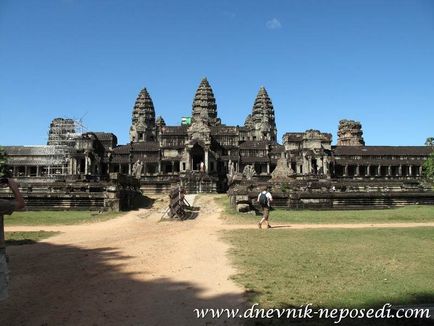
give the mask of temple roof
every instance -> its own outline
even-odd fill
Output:
[[[8,156],[61,156],[67,153],[71,152],[72,148],[67,146],[45,145],[47,146],[4,146],[3,148]]]
[[[284,140],[293,141],[302,141],[304,133],[302,132],[288,132],[284,134],[283,137]]]
[[[418,160],[400,159],[396,160],[386,159],[368,159],[365,158],[361,159],[335,159],[334,161],[336,165],[371,165],[381,165],[385,166],[389,165],[393,166],[406,165],[411,165],[418,166],[423,164],[425,162],[422,160]]]
[[[157,151],[160,149],[159,144],[158,142],[137,142],[139,143],[134,143],[123,145],[116,147],[113,149],[113,153],[116,155],[129,154],[130,152],[141,151]]]
[[[116,140],[117,142],[117,138],[116,135],[112,133],[102,132],[93,132],[100,141],[107,141]]]
[[[434,151],[430,146],[335,146],[332,147],[334,155],[337,156],[381,156],[379,155],[388,156],[398,155],[419,156],[427,156]]]

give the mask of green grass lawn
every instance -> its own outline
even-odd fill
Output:
[[[30,211],[26,212],[15,212],[9,216],[5,216],[5,226],[32,225],[52,225],[61,224],[66,225],[84,223],[98,222],[107,220],[123,214],[122,212],[113,212],[101,213],[86,211]]]
[[[55,235],[59,234],[61,232],[56,232],[46,231],[40,230],[42,231],[30,232],[5,232],[5,234],[6,246],[21,245],[28,244],[32,244]]]
[[[380,223],[389,222],[434,222],[434,206],[426,206],[412,205],[404,207],[379,210],[324,210],[320,211],[310,210],[287,210],[277,209],[270,212],[270,224],[276,223],[371,223],[376,222]],[[224,207],[224,219],[231,223],[257,223],[260,217],[247,213],[237,213],[234,208],[229,205],[229,200],[226,194],[215,198],[216,202]]]
[[[369,308],[381,306],[385,303],[399,304],[420,303],[434,303],[434,228],[421,228],[391,229],[368,229],[286,230],[282,229],[260,230],[236,230],[227,232],[225,238],[232,244],[231,256],[239,272],[234,279],[252,293],[251,302],[258,303],[263,307],[298,307],[303,304],[311,303],[317,307],[337,307],[341,308],[364,307]]]

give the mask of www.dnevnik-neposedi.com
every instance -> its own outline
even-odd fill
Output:
[[[414,318],[427,319],[431,318],[430,310],[426,308],[392,308],[392,304],[386,303],[382,307],[377,309],[371,308],[352,309],[346,308],[320,308],[314,309],[311,304],[303,305],[298,308],[270,309],[258,308],[259,304],[254,304],[249,308],[243,311],[240,309],[216,308],[208,308],[194,309],[193,311],[198,319],[203,319],[208,318],[217,319],[221,318],[232,319],[238,318],[243,319],[270,319],[274,318],[301,319],[312,319],[316,318],[323,319],[329,319],[333,320],[335,324],[339,324],[343,320],[347,318],[354,319],[407,319]]]

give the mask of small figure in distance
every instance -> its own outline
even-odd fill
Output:
[[[4,229],[3,215],[9,215],[13,213],[13,211],[22,209],[26,206],[23,198],[19,190],[18,185],[13,179],[9,178],[2,177],[0,180],[0,186],[8,186],[11,190],[14,195],[15,200],[6,200],[0,199],[0,301],[4,300],[8,298],[8,291],[9,275],[7,263]]]
[[[260,192],[257,198],[257,202],[260,204],[263,213],[262,218],[258,224],[258,228],[262,228],[263,221],[264,222],[266,222],[267,226],[267,228],[271,228],[271,226],[269,223],[269,214],[271,207],[271,203],[273,200],[271,193],[269,192],[267,187],[265,185],[262,192]]]

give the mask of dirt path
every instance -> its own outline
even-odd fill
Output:
[[[374,228],[403,228],[426,227],[434,227],[434,222],[430,222],[410,223],[406,222],[400,223],[347,223],[325,224],[308,224],[296,223],[292,224],[276,223],[269,223],[272,224],[272,229],[351,229]],[[225,225],[225,229],[229,230],[236,229],[257,229],[259,225],[255,224],[233,224],[229,225]]]
[[[0,325],[206,325],[216,325],[224,322],[197,320],[192,310],[196,308],[241,308],[245,303],[244,290],[228,278],[236,272],[229,263],[227,256],[228,245],[219,239],[219,231],[224,229],[224,222],[219,218],[220,210],[210,196],[200,196],[195,206],[202,207],[196,219],[182,222],[159,222],[165,204],[158,200],[152,209],[136,211],[106,222],[68,226],[8,227],[6,231],[23,230],[53,230],[64,232],[34,245],[11,247],[7,250],[11,258],[10,266],[12,278],[10,299],[0,304]]]
[[[434,227],[434,222],[410,222],[395,223],[397,222],[389,223],[336,223],[326,224],[322,223],[315,224],[293,223],[294,224],[282,223],[269,223],[272,224],[272,229],[345,229],[377,228],[404,228],[427,227]],[[77,226],[12,226],[7,228],[7,231],[38,231],[40,230],[65,232],[69,229],[77,230]],[[258,224],[224,224],[218,226],[222,230],[254,229],[258,228]],[[265,230],[265,225],[263,227]]]

